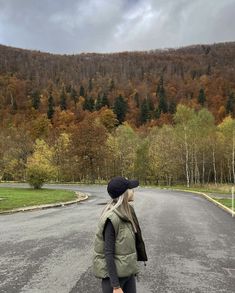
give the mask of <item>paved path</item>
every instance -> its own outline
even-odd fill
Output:
[[[235,219],[199,195],[177,191],[164,190],[139,187],[136,191],[134,206],[139,219],[149,259],[146,267],[140,262],[141,273],[140,280],[137,284],[138,293],[200,293],[234,293],[235,283]],[[79,204],[66,207],[0,216],[0,292],[23,293],[101,293],[100,281],[92,275],[91,262],[94,235],[98,218],[108,197],[104,186],[61,186],[50,186],[50,187],[75,189],[81,191],[89,192],[91,196],[89,200]]]

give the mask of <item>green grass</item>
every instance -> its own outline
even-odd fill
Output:
[[[4,211],[22,207],[45,204],[68,201],[76,199],[75,191],[66,190],[44,189],[36,190],[32,188],[10,188],[0,187],[0,211]]]
[[[170,188],[176,189],[180,189],[191,190],[208,193],[228,194],[231,194],[231,189],[232,185],[221,184],[217,184],[217,186],[216,186],[213,184],[207,184],[203,186],[201,186],[193,185],[188,188],[186,185],[181,185],[165,186],[161,185],[160,188],[167,188],[172,189]]]
[[[232,199],[220,198],[212,198],[215,200],[226,206],[231,209],[232,209]]]

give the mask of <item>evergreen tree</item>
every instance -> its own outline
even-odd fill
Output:
[[[104,93],[102,97],[102,98],[101,102],[102,106],[108,106],[109,108],[109,102],[106,94]]]
[[[120,96],[116,97],[114,104],[113,110],[116,115],[117,115],[117,119],[118,119],[120,125],[123,121],[124,121],[126,113],[128,108],[128,104],[127,103],[122,96],[123,95],[118,95]]]
[[[176,103],[173,101],[171,101],[169,105],[169,113],[174,114],[176,111]]]
[[[90,78],[88,82],[88,91],[91,92],[93,88],[92,79]]]
[[[142,103],[141,105],[140,118],[141,123],[143,123],[147,122],[150,118],[150,114],[149,103],[147,99],[145,98]]]
[[[157,87],[156,95],[158,96],[159,100],[159,104],[158,108],[160,112],[166,113],[168,112],[168,108],[166,100],[166,96],[164,87],[163,76],[161,76]]]
[[[109,89],[111,92],[115,87],[114,80],[112,79],[111,78]]]
[[[85,97],[85,90],[82,84],[80,87],[79,96]]]
[[[94,110],[94,101],[92,97],[85,97],[85,101],[83,105],[83,110],[87,110],[91,112]]]
[[[95,107],[95,108],[97,111],[101,109],[103,105],[102,104],[102,99],[99,93],[98,96],[96,100]]]
[[[60,96],[60,107],[62,111],[65,110],[67,110],[67,106],[66,95],[64,88],[63,89]]]
[[[71,90],[71,95],[70,93],[71,97],[72,101],[73,99],[75,106],[78,100],[78,96],[77,92],[73,87]]]
[[[32,107],[37,110],[38,108],[39,110],[40,102],[40,95],[38,91],[36,90],[37,91],[33,91],[31,95],[32,101]]]
[[[149,97],[147,98],[147,102],[149,110],[149,111],[153,111],[154,109],[154,107],[152,99]]]
[[[54,100],[54,99],[51,93],[50,92],[48,99],[48,108],[47,115],[48,119],[52,119],[52,118],[54,114],[54,110],[55,112],[54,107],[55,105]]]
[[[158,106],[155,110],[154,115],[155,118],[158,119],[159,119],[161,114],[161,111]]]
[[[137,91],[134,96],[135,104],[136,102],[136,107],[139,108],[140,106],[140,104],[139,95]]]
[[[205,93],[203,88],[201,88],[199,92],[198,99],[197,99],[199,104],[201,104],[203,106],[206,100],[206,98]]]
[[[229,94],[227,99],[226,106],[226,112],[227,114],[231,113],[233,116],[234,111],[234,107],[235,101],[234,93],[233,92]]]

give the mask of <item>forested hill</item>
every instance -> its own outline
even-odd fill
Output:
[[[126,52],[106,54],[86,53],[75,55],[58,55],[4,46],[0,46],[0,105],[1,117],[5,117],[8,112],[12,114],[30,112],[33,106],[40,113],[48,113],[48,108],[57,106],[64,110],[70,110],[76,114],[78,103],[82,104],[82,111],[95,111],[106,105],[116,113],[120,122],[127,120],[133,125],[138,126],[153,121],[157,124],[172,122],[172,116],[175,112],[177,104],[181,102],[196,109],[207,107],[214,115],[217,123],[230,113],[234,116],[235,110],[234,106],[235,78],[235,42],[229,42],[210,45],[197,45],[180,48],[137,52]],[[52,118],[49,113],[48,118]]]

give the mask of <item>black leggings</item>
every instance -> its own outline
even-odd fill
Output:
[[[132,275],[128,277],[119,277],[119,282],[122,289],[124,293],[136,293],[136,280],[134,275]],[[113,293],[113,287],[111,286],[109,277],[105,278],[103,278],[101,282],[102,285],[102,289],[103,293]]]

